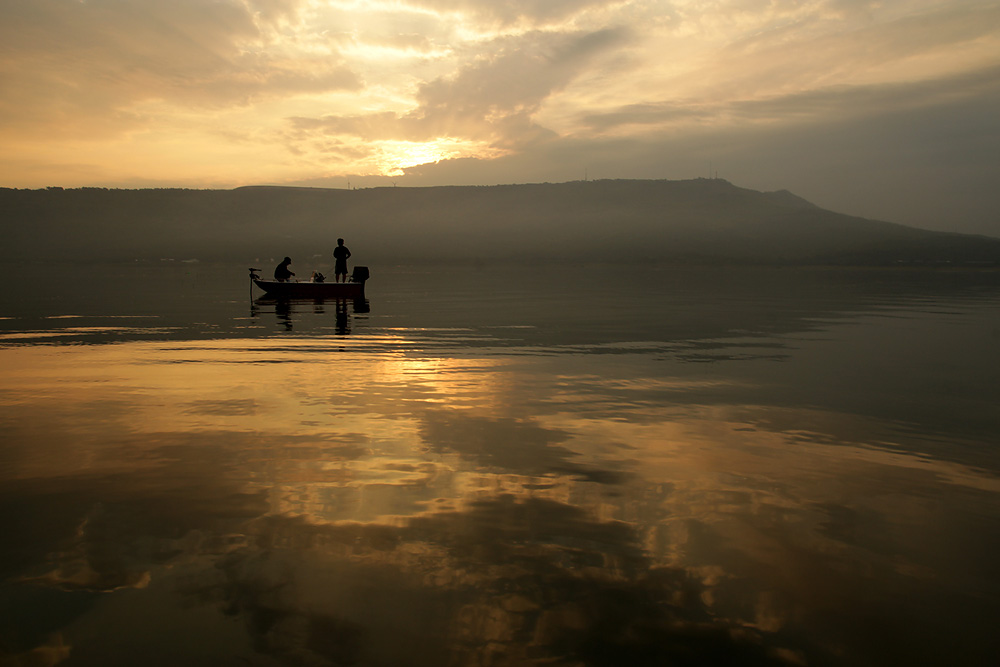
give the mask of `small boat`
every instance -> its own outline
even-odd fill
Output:
[[[348,282],[327,282],[323,280],[313,280],[306,282],[267,280],[261,278],[258,273],[262,269],[249,268],[251,282],[265,292],[269,296],[281,299],[355,299],[364,297],[365,284],[370,275],[367,267],[356,265]]]

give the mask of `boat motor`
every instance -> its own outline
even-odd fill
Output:
[[[350,281],[357,283],[364,283],[370,276],[368,267],[364,266],[355,266],[352,273]]]

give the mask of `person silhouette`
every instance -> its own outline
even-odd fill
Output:
[[[340,282],[343,277],[343,282],[347,282],[347,259],[351,256],[351,252],[344,244],[344,238],[337,238],[338,245],[333,254],[336,261],[334,270],[335,276],[335,282]]]
[[[274,269],[274,277],[276,281],[283,282],[287,281],[296,274],[290,271],[288,267],[292,261],[287,255],[280,264]]]

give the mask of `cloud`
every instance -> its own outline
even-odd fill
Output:
[[[246,4],[251,13],[260,20],[272,24],[276,24],[282,21],[288,21],[296,19],[307,3],[305,0],[246,0]]]
[[[369,140],[388,139],[424,141],[442,137],[456,137],[506,147],[521,145],[548,133],[532,121],[531,117],[545,99],[559,90],[589,66],[594,58],[627,42],[632,34],[625,29],[610,29],[587,33],[556,34],[537,32],[497,39],[477,58],[454,73],[420,84],[416,94],[417,106],[406,112],[382,112],[362,115],[330,116],[319,118],[294,117],[289,119],[293,134],[301,140],[312,134],[350,135]]]
[[[526,23],[534,25],[563,20],[587,9],[624,4],[619,0],[510,0],[506,2],[484,2],[480,0],[407,0],[409,5],[428,9],[442,13],[459,13],[469,16],[472,20],[490,25],[495,24],[506,26],[519,23]]]
[[[512,38],[500,38],[491,47],[492,54],[479,56],[470,66],[465,67],[454,77],[442,78],[421,86],[418,96],[424,108],[437,108],[456,105],[460,108],[505,110],[534,108],[547,96],[557,90],[590,65],[590,58],[627,42],[630,33],[626,30],[610,28],[596,32],[560,34],[534,32]]]
[[[5,94],[0,102],[0,118],[23,129],[72,134],[80,125],[112,133],[117,129],[142,126],[148,119],[135,106],[145,101],[159,101],[180,106],[213,107],[244,104],[257,97],[358,88],[360,81],[340,57],[289,58],[265,48],[265,37],[245,4],[238,2],[205,3],[196,1],[127,3],[99,0],[84,3],[55,0],[41,0],[29,3],[5,3],[0,11],[0,38],[7,46],[0,60],[5,89],[18,91],[18,95]],[[287,1],[252,4],[271,19],[289,15],[296,5]]]
[[[782,84],[809,85],[856,80],[863,81],[882,81],[902,76],[910,79],[966,67],[962,46],[977,45],[982,39],[995,45],[993,25],[1000,21],[1000,8],[958,3],[929,11],[864,19],[832,19],[822,14],[806,15],[793,22],[777,20],[764,22],[758,30],[734,34],[717,53],[711,81],[731,87],[733,81],[725,78],[723,68],[730,67],[737,76],[749,75],[749,80],[775,83],[780,75]],[[919,59],[933,56],[938,62],[921,63]]]
[[[306,138],[312,134],[333,135],[348,135],[356,137],[363,137],[370,140],[387,139],[423,138],[410,133],[401,121],[399,114],[392,112],[381,112],[372,114],[348,116],[329,116],[321,118],[292,117],[288,119],[293,134],[300,138]]]
[[[958,102],[965,102],[989,95],[999,89],[1000,67],[992,67],[955,76],[890,84],[844,85],[806,90],[795,90],[787,94],[757,98],[735,99],[722,104],[710,105],[693,99],[628,105],[612,111],[586,115],[581,119],[589,129],[603,133],[630,126],[654,126],[667,127],[685,121],[704,122],[710,120],[728,124],[754,122],[828,122],[832,119],[842,120],[847,117],[871,117]]]
[[[1000,75],[1000,66],[960,75],[913,82],[875,85],[843,86],[798,92],[789,95],[767,99],[735,101],[729,108],[738,116],[751,120],[785,121],[803,117],[820,120],[828,120],[835,117],[860,116],[877,117],[886,114],[951,103],[974,100],[1000,88],[997,82]]]

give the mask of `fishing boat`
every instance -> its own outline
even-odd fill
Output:
[[[249,268],[251,282],[263,291],[269,296],[281,299],[354,299],[363,298],[365,294],[365,284],[370,275],[367,267],[356,265],[348,282],[327,282],[320,276],[318,281],[315,277],[309,281],[288,281],[266,280],[261,278],[258,273],[261,269]]]

